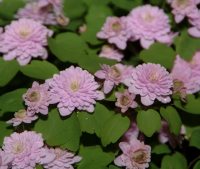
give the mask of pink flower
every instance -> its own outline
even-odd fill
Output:
[[[102,57],[115,60],[117,61],[121,61],[124,56],[122,52],[115,47],[110,45],[104,45],[102,48],[101,53],[100,51],[99,57]]]
[[[174,63],[174,65],[171,72],[171,75],[174,81],[179,82],[181,85],[181,82],[184,88],[185,88],[185,92],[188,94],[192,94],[198,92],[200,89],[200,72],[199,67],[194,66],[194,63],[190,63],[181,58],[177,55],[176,59]]]
[[[134,120],[131,124],[130,128],[125,132],[127,133],[125,133],[123,138],[127,141],[129,141],[133,139],[137,139],[139,135],[139,130],[136,123],[135,122]]]
[[[117,18],[119,17],[107,17],[106,21],[101,29],[101,30],[98,34],[97,32],[97,37],[101,39],[107,39],[109,43],[114,44],[120,49],[125,49],[127,44],[126,43],[130,37],[131,35],[128,30],[127,27],[127,21],[125,17]]]
[[[152,105],[156,99],[163,103],[167,103],[171,101],[171,98],[168,96],[172,94],[171,88],[173,84],[172,78],[169,74],[166,69],[159,64],[147,63],[148,64],[143,64],[136,67],[132,74],[131,78],[126,80],[126,85],[129,87],[128,91],[135,94],[139,94],[141,97],[141,101],[143,105],[148,106]]]
[[[13,159],[10,155],[5,153],[5,152],[0,149],[0,169],[8,169],[8,168],[10,165]]]
[[[151,44],[152,44],[156,41],[163,43],[170,44],[171,44],[174,36],[175,36],[170,30],[169,18],[168,17],[164,12],[163,10],[158,8],[159,7],[154,7],[149,5],[145,5],[133,9],[130,13],[127,18],[129,27],[129,30],[132,34],[132,40],[140,40],[141,46],[144,48],[149,48]]]
[[[27,111],[23,109],[21,110],[20,110],[14,114],[15,117],[8,121],[6,122],[9,124],[13,124],[13,126],[17,126],[21,124],[22,123],[30,123],[38,118],[38,117],[34,115],[35,116],[30,116],[28,112],[27,114]]]
[[[199,2],[198,1],[200,0],[170,0],[172,1],[168,3],[170,3],[172,8],[173,8],[172,13],[174,14],[176,23],[180,23],[186,16],[189,17],[189,18],[194,16],[197,15],[198,11],[198,10],[197,6]]]
[[[104,93],[107,94],[112,90],[115,85],[119,85],[119,84],[124,82],[124,80],[130,76],[132,72],[133,68],[131,66],[127,66],[120,64],[116,64],[112,66],[106,65],[105,64],[101,66],[102,70],[98,70],[94,75],[100,79],[105,79],[103,89]]]
[[[94,80],[94,76],[89,73],[88,71],[84,70],[83,70],[79,67],[74,67],[72,66],[67,69],[63,71],[61,71],[59,75],[54,75],[52,79],[47,80],[46,83],[50,86],[51,100],[52,103],[59,103],[58,106],[59,111],[62,116],[66,116],[72,113],[76,107],[79,110],[85,110],[89,112],[93,112],[94,110],[94,105],[96,102],[96,100],[102,100],[104,97],[103,93],[97,90],[99,87],[98,83]]]
[[[196,16],[191,17],[189,20],[189,22],[192,26],[192,27],[188,29],[188,33],[192,36],[198,38],[200,38],[200,11],[199,10],[197,14],[196,15]]]
[[[72,153],[67,151],[68,150],[63,150],[59,148],[52,149],[52,147],[49,151],[52,153],[54,153],[56,157],[55,158],[53,161],[45,165],[44,164],[44,168],[51,169],[73,169],[72,163],[73,164],[78,162],[82,159],[80,158],[82,157],[76,156]]]
[[[123,113],[127,111],[129,107],[130,108],[135,108],[139,105],[134,101],[135,97],[135,94],[129,93],[128,90],[126,90],[122,93],[118,92],[115,93],[115,95],[117,98],[117,102],[115,104],[116,106],[121,108],[121,112]]]
[[[5,27],[5,31],[2,35],[3,39],[0,43],[0,52],[4,53],[4,59],[7,60],[12,60],[16,58],[20,65],[25,65],[29,63],[33,56],[34,59],[35,58],[39,57],[45,60],[48,56],[47,52],[44,46],[47,46],[47,38],[51,36],[53,32],[49,30],[45,27],[39,23],[32,20],[26,19],[21,19],[17,21],[14,21],[9,25]]]
[[[12,165],[12,169],[26,168],[27,169],[33,169],[41,158],[45,158],[40,155],[44,152],[43,148],[43,139],[41,135],[42,134],[38,134],[32,131],[25,131],[21,133],[12,133],[10,137],[6,137],[4,138],[3,147],[4,152],[12,157],[13,157]]]
[[[127,169],[144,169],[149,167],[149,164],[148,164],[151,160],[151,147],[147,145],[146,146],[143,142],[139,142],[141,141],[134,139],[132,139],[128,142],[120,142],[119,145],[120,149],[122,150],[123,154],[117,157],[114,161],[114,163],[118,166],[122,167],[125,166],[126,168]]]
[[[48,90],[49,90],[49,86],[47,84],[43,84],[39,85],[39,83],[33,81],[32,88],[28,89],[26,93],[23,96],[24,102],[25,100],[25,105],[29,106],[28,107],[28,113],[32,115],[36,113],[40,113],[44,115],[47,115],[48,113],[48,107],[50,103],[50,94]]]

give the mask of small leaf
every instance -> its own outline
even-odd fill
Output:
[[[4,86],[10,82],[17,73],[19,69],[19,66],[16,61],[4,61],[3,58],[0,58],[0,87]]]
[[[111,0],[112,3],[116,6],[122,9],[129,11],[135,7],[141,5],[142,5],[142,0],[131,0],[133,1],[129,0]]]
[[[190,146],[196,147],[196,148],[200,149],[200,129],[197,129],[193,131],[191,137],[190,142]]]
[[[72,151],[76,151],[79,147],[79,142],[81,133],[80,128],[80,126],[77,118],[75,114],[72,114],[70,117],[63,119],[62,120],[57,109],[55,109],[50,112],[49,111],[48,119],[45,120],[39,119],[35,125],[34,130],[38,132],[43,134],[43,137],[48,145],[51,146],[62,146]]]
[[[153,43],[155,44],[151,45],[149,49],[144,50],[140,53],[140,57],[143,61],[148,63],[148,62],[161,64],[163,66],[170,69],[172,68],[173,64],[176,54],[171,47],[166,46],[168,45],[157,43]]]
[[[44,80],[50,78],[55,74],[59,72],[59,71],[56,66],[55,66],[49,62],[47,61],[39,61],[35,60],[33,61],[29,64],[25,66],[21,67],[20,71],[25,75],[29,77],[36,78],[36,79],[40,79]]]
[[[160,112],[163,118],[167,121],[169,125],[170,131],[176,135],[178,135],[180,132],[181,126],[182,124],[181,119],[178,113],[175,108],[174,108],[170,106],[169,106],[165,109],[166,108],[162,108],[161,107]]]
[[[154,148],[153,146],[152,153],[157,154],[167,154],[171,153],[171,151],[167,145],[165,144],[159,144],[161,145],[156,145]]]
[[[21,88],[22,89],[17,89],[13,91],[6,93],[5,94],[0,96],[0,110],[3,112],[15,112],[19,110],[24,108],[22,96],[25,92],[26,94],[27,89]]]
[[[197,161],[193,168],[194,169],[200,169],[200,160],[198,161]]]
[[[176,50],[177,54],[178,54],[182,57],[187,60],[190,60],[196,51],[200,49],[200,40],[199,38],[195,38],[189,35],[187,31],[187,30],[184,31],[180,33],[182,34],[178,37],[177,37],[175,42]]]
[[[160,116],[158,112],[152,109],[148,109],[147,111],[139,111],[137,117],[137,123],[139,128],[146,136],[151,137],[155,132],[160,130],[161,126],[161,120]]]
[[[78,165],[78,169],[101,169],[105,167],[114,160],[115,157],[113,153],[104,152],[101,148],[100,146],[91,146],[89,147],[81,147],[80,149],[79,156],[83,157],[82,158],[82,159]]]

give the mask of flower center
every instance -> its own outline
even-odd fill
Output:
[[[74,92],[78,91],[78,90],[80,87],[78,81],[77,82],[76,80],[72,82],[70,86],[71,90]]]
[[[153,83],[157,82],[159,78],[159,74],[158,73],[153,71],[153,72],[150,73],[150,75],[149,80]]]
[[[189,2],[188,0],[176,0],[175,2],[176,6],[178,6],[187,7],[187,6]]]
[[[111,67],[110,76],[116,79],[121,77],[121,73],[120,70],[115,66],[113,66]]]
[[[121,31],[122,27],[119,21],[117,21],[113,23],[112,26],[112,30],[116,32],[117,32]]]
[[[41,97],[39,92],[35,91],[31,92],[28,96],[28,100],[31,102],[36,102],[40,100],[40,96]]]
[[[23,144],[19,142],[17,142],[17,143],[13,145],[13,153],[18,154],[22,152],[23,152],[24,148]]]
[[[134,162],[141,164],[146,162],[147,157],[146,156],[146,152],[143,150],[139,150],[135,152],[134,153],[132,156],[132,160],[134,160]]]
[[[152,22],[155,18],[156,17],[152,16],[150,12],[146,12],[148,13],[145,13],[142,17],[144,21],[148,22]]]
[[[130,102],[129,97],[128,97],[124,95],[122,95],[122,97],[120,99],[120,103],[125,106],[129,104]]]
[[[19,31],[20,38],[21,37],[24,39],[28,37],[31,33],[31,30],[30,29],[26,27],[22,27]]]
[[[18,110],[20,111],[16,112],[14,116],[17,118],[18,118],[22,119],[26,117],[26,110],[22,109],[23,110]]]

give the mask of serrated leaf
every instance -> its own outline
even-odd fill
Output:
[[[200,160],[196,162],[193,168],[194,169],[200,169]]]
[[[74,33],[66,32],[68,33],[62,33],[58,35],[57,35],[55,39],[51,38],[49,39],[48,44],[53,54],[59,59],[64,62],[68,61],[73,63],[77,63],[79,60],[80,59],[86,59],[86,52],[87,46],[85,42],[79,36]]]
[[[185,31],[181,32],[181,35],[180,36],[176,38],[175,44],[176,48],[176,52],[183,58],[187,60],[190,60],[196,51],[200,49],[200,40],[199,38],[195,38],[189,35],[186,29]]]
[[[129,127],[130,123],[130,121],[128,117],[122,117],[122,116],[118,114],[111,117],[111,118],[107,120],[104,126],[101,131],[100,136],[101,134],[101,141],[104,147],[111,143],[115,143],[125,132]]]
[[[81,133],[80,128],[79,122],[75,114],[73,114],[69,117],[65,118],[61,118],[57,109],[53,109],[48,115],[48,118],[44,120],[43,119],[39,119],[35,125],[34,128],[34,130],[40,133],[42,133],[43,137],[48,145],[51,146],[62,146],[72,151],[76,151],[79,147],[79,142]]]
[[[7,122],[3,121],[0,121],[0,132],[1,130],[0,135],[0,147],[2,145],[4,138],[4,137],[8,136],[13,132],[11,127],[10,129],[9,127],[11,126],[5,123]]]
[[[135,7],[141,5],[142,5],[142,0],[111,0],[112,3],[116,6],[122,9],[129,11]]]
[[[146,136],[150,137],[157,131],[159,131],[161,127],[161,118],[158,112],[152,109],[148,109],[147,111],[139,111],[137,117],[137,124],[141,132],[142,131]]]
[[[163,118],[167,121],[169,125],[170,131],[176,135],[178,135],[180,132],[181,126],[182,124],[181,119],[178,113],[175,108],[174,108],[170,106],[166,107],[168,108],[162,108],[161,107],[160,112]]]
[[[4,86],[10,82],[17,73],[19,70],[19,66],[16,61],[4,61],[3,58],[0,58],[0,87]]]
[[[29,77],[36,78],[36,79],[40,79],[44,80],[50,78],[55,74],[59,72],[59,71],[56,66],[51,63],[47,61],[39,61],[35,60],[33,61],[29,64],[20,68],[20,71],[25,75]]]
[[[167,145],[165,144],[159,144],[161,145],[156,145],[154,148],[153,146],[152,153],[157,154],[167,154],[171,153],[171,151]]]
[[[82,159],[78,165],[78,169],[101,169],[105,167],[111,162],[115,159],[114,153],[112,153],[104,152],[101,148],[100,146],[92,146],[88,147],[81,147],[80,149],[79,156],[83,157],[82,158]]]
[[[148,62],[161,64],[163,66],[170,69],[171,67],[172,69],[173,64],[176,54],[171,47],[166,46],[168,45],[157,43],[153,43],[155,44],[151,45],[149,49],[144,50],[140,53],[140,57],[143,61],[148,63]]]
[[[190,142],[190,146],[196,147],[196,148],[200,149],[200,129],[197,129],[193,131],[191,137]]]
[[[13,91],[6,93],[0,96],[0,110],[3,112],[15,112],[19,110],[24,108],[22,96],[22,95],[27,92],[25,91],[28,89],[22,88],[21,89],[17,89]]]

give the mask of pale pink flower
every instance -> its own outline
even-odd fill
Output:
[[[172,0],[169,2],[173,10],[172,11],[173,15],[174,13],[176,23],[180,23],[185,17],[190,17],[188,18],[196,16],[198,14],[198,10],[197,6],[199,2],[199,0]]]
[[[132,36],[131,41],[140,40],[141,46],[144,48],[149,48],[151,44],[152,44],[156,41],[160,42],[161,43],[171,44],[175,35],[175,34],[171,32],[170,28],[169,19],[162,9],[157,8],[159,7],[154,7],[150,5],[145,5],[133,9],[127,17],[129,28],[130,33],[131,31]]]
[[[32,87],[29,89],[27,91],[23,96],[24,102],[25,100],[25,105],[29,106],[28,107],[28,113],[34,115],[36,113],[40,113],[44,115],[47,115],[48,113],[48,107],[50,103],[50,94],[48,90],[49,90],[49,86],[46,84],[40,84],[36,82],[33,82]]]
[[[81,34],[87,31],[87,26],[88,25],[84,24],[80,26],[79,29],[79,33]]]
[[[10,157],[10,155],[5,153],[5,152],[0,149],[0,169],[7,169],[11,167],[9,167],[13,159],[11,155]]]
[[[93,74],[92,76],[89,72],[78,67],[71,66],[65,70],[60,72],[60,74],[57,74],[53,76],[53,78],[46,81],[50,88],[51,98],[51,102],[54,103],[59,103],[58,106],[57,106],[62,116],[66,116],[72,113],[75,109],[76,108],[79,110],[85,110],[89,112],[93,112],[94,110],[94,105],[96,102],[96,100],[101,100],[105,97],[101,91],[98,91],[99,85],[95,80]]]
[[[127,130],[123,137],[125,139],[123,140],[129,141],[133,139],[137,139],[139,135],[139,127],[138,129],[137,125],[135,121],[132,121],[131,124],[130,128]]]
[[[122,167],[126,167],[126,169],[144,169],[149,167],[149,164],[148,164],[151,160],[151,147],[136,139],[132,139],[128,142],[120,142],[119,145],[120,149],[122,150],[123,154],[117,157],[114,161],[114,163],[118,166]]]
[[[73,169],[73,164],[78,162],[82,159],[80,158],[82,157],[76,156],[72,153],[67,151],[68,150],[63,150],[59,148],[54,148],[56,149],[51,148],[49,151],[52,153],[54,153],[56,157],[55,158],[54,160],[49,163],[44,165],[43,167],[47,169]]]
[[[36,164],[39,160],[40,158],[44,158],[44,157],[40,155],[42,154],[44,150],[43,145],[44,145],[42,135],[35,132],[31,131],[25,131],[21,133],[16,133],[16,132],[7,137],[4,138],[3,147],[4,152],[12,157],[13,157],[12,165],[12,169],[17,169],[22,168],[31,169],[35,168]]]
[[[17,21],[11,21],[13,22],[9,25],[5,27],[5,32],[1,35],[3,39],[0,42],[0,52],[4,54],[3,56],[4,60],[12,60],[16,58],[20,65],[25,65],[29,63],[32,58],[37,58],[39,57],[45,60],[48,56],[47,50],[43,47],[48,45],[47,44],[47,38],[51,36],[53,32],[49,30],[45,27],[39,23],[32,20],[26,19],[21,19]]]
[[[101,31],[97,33],[97,37],[101,39],[107,39],[109,43],[114,44],[120,49],[125,49],[127,45],[126,43],[130,37],[131,35],[127,28],[127,21],[125,17],[117,18],[119,17],[107,17],[106,21],[101,29]]]
[[[117,99],[117,102],[115,104],[116,106],[121,108],[121,112],[124,113],[130,108],[135,108],[139,105],[134,101],[136,95],[132,93],[129,93],[128,89],[127,91],[126,89],[123,93],[119,92],[116,92],[115,95]]]
[[[131,66],[127,66],[120,64],[116,64],[112,66],[106,65],[104,64],[101,66],[102,70],[98,70],[94,75],[100,79],[105,79],[103,89],[104,93],[107,94],[112,90],[115,85],[119,85],[119,84],[124,82],[124,80],[128,78],[131,74],[133,69]]]
[[[102,48],[101,53],[100,51],[99,57],[102,57],[118,61],[121,61],[124,56],[122,52],[123,51],[121,51],[115,47],[111,45],[104,45]]]
[[[197,16],[194,16],[190,18],[189,17],[189,22],[192,26],[192,27],[188,29],[188,33],[192,36],[198,38],[200,38],[200,11],[197,11],[199,12],[195,15]]]
[[[187,94],[192,94],[197,92],[200,91],[200,72],[199,67],[194,66],[194,61],[191,63],[188,62],[183,59],[179,56],[177,54],[176,61],[175,59],[174,65],[171,72],[171,75],[174,81],[177,81],[183,84],[183,86],[185,89]]]
[[[143,64],[136,67],[133,72],[131,78],[126,80],[126,84],[129,88],[129,92],[136,94],[139,94],[141,97],[141,101],[143,105],[148,106],[152,105],[156,99],[163,103],[169,103],[172,99],[168,96],[172,94],[172,93],[171,89],[173,85],[173,83],[172,79],[170,75],[164,67],[159,64],[147,63],[148,64]]]
[[[13,126],[17,126],[21,124],[22,123],[30,123],[38,118],[38,116],[32,115],[34,116],[30,116],[28,112],[27,114],[27,111],[23,109],[21,110],[20,110],[14,114],[14,118],[10,119],[12,120],[7,121],[8,124],[13,124]]]

